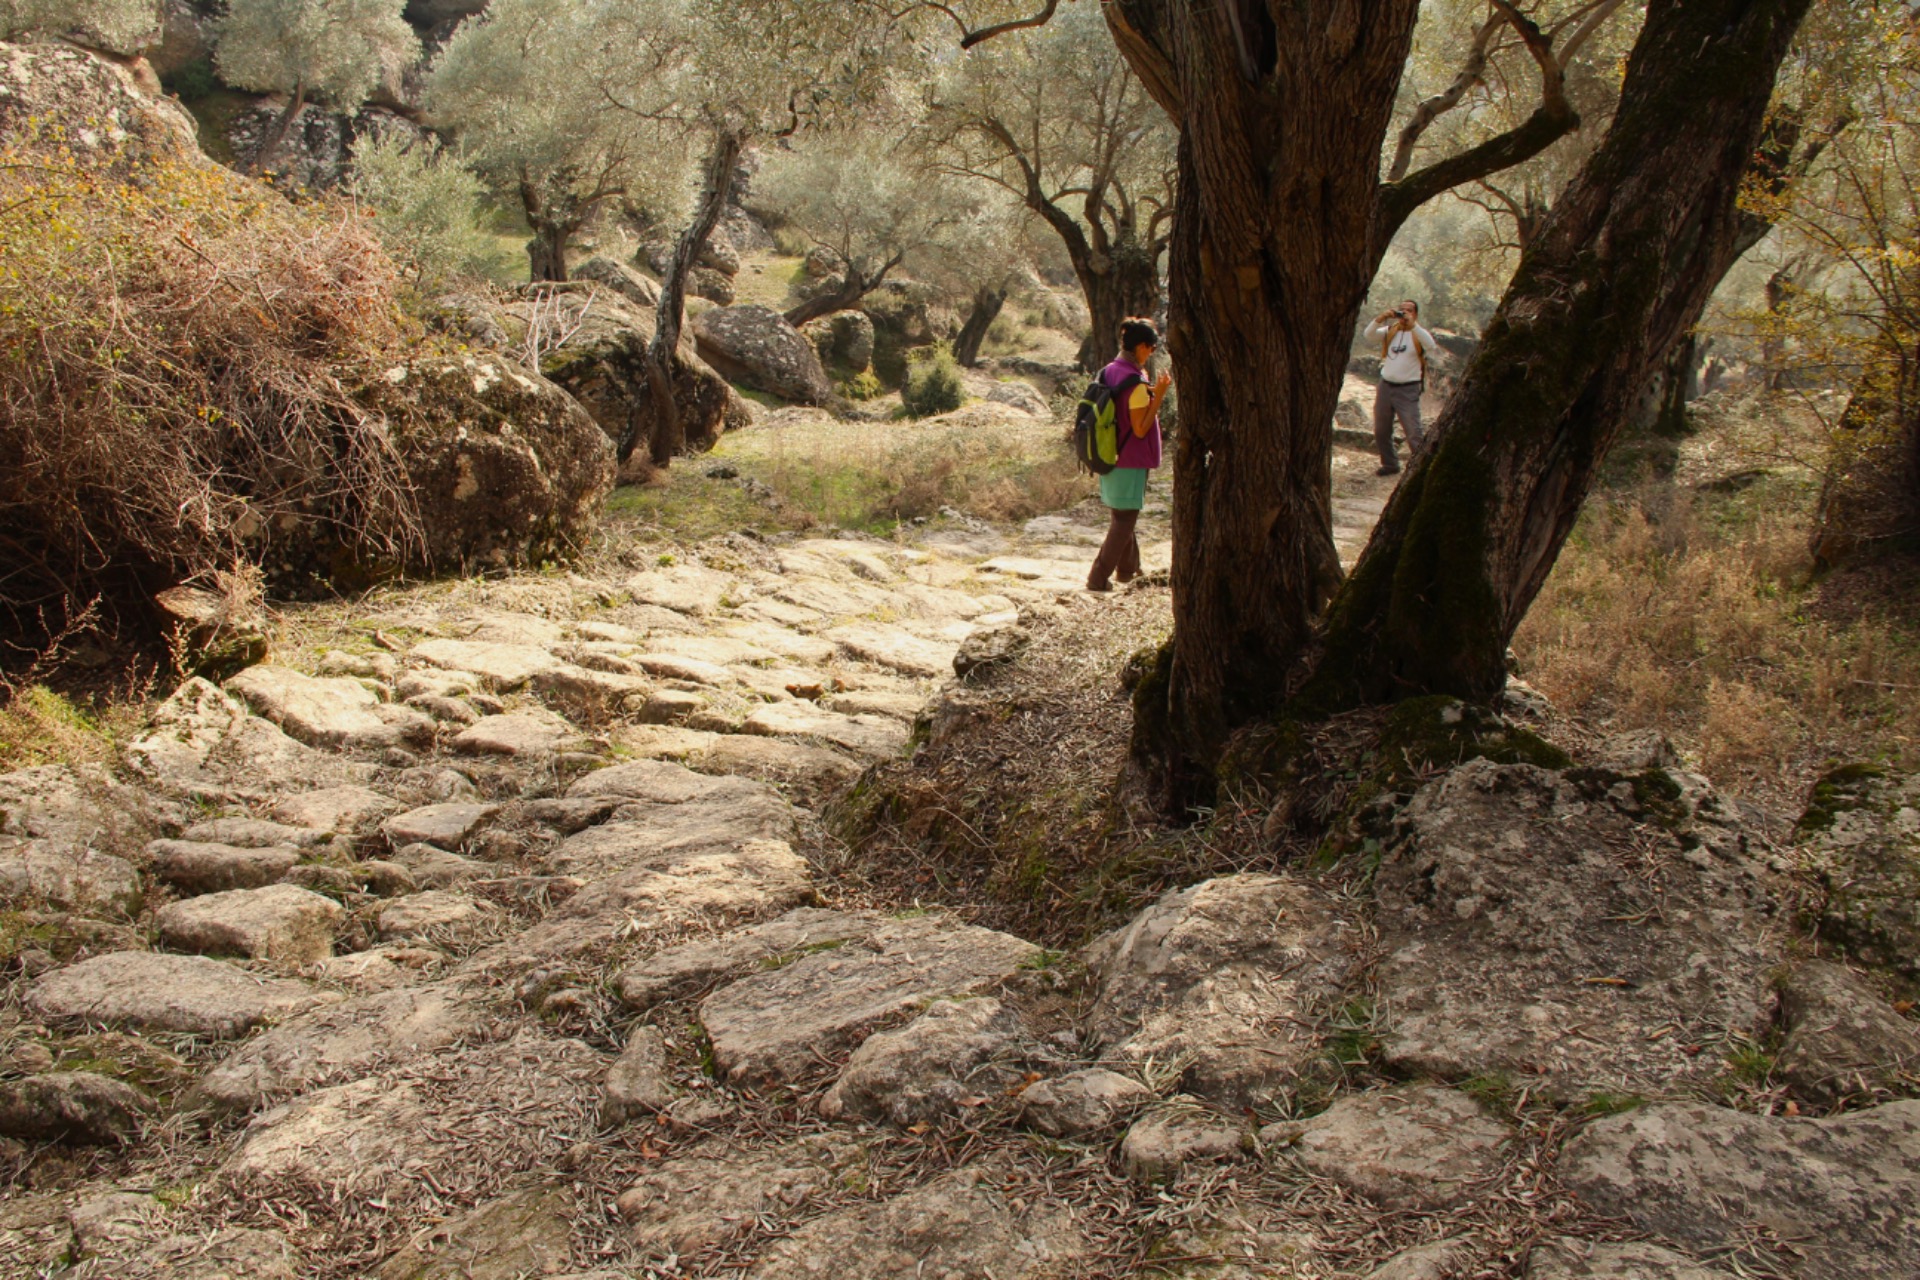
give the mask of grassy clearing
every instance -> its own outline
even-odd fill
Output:
[[[743,256],[741,271],[735,276],[736,304],[758,304],[784,311],[795,302],[795,288],[804,277],[804,257],[789,257],[778,253]]]
[[[1806,477],[1790,471],[1763,476],[1739,492],[1648,482],[1593,501],[1513,643],[1522,675],[1565,712],[1604,732],[1657,726],[1693,755],[1714,780],[1790,819],[1815,773],[1830,759],[1884,758],[1911,768],[1920,752],[1920,621],[1885,594],[1852,588],[1852,574],[1814,582],[1806,544],[1813,490]]]
[[[650,527],[664,537],[695,540],[744,529],[766,532],[833,526],[888,534],[902,522],[936,517],[945,509],[998,522],[1020,521],[1073,505],[1093,492],[1091,481],[1077,473],[1060,425],[1014,418],[977,406],[923,422],[841,422],[824,416],[783,415],[774,425],[725,437],[708,457],[684,459],[650,483],[618,490],[608,506],[625,536]],[[707,474],[719,467],[732,468],[738,476],[716,480]]]

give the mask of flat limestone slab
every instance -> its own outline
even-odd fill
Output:
[[[1511,1130],[1465,1094],[1433,1084],[1343,1096],[1325,1112],[1307,1121],[1275,1124],[1262,1131],[1263,1145],[1287,1145],[1290,1155],[1305,1167],[1393,1210],[1432,1211],[1447,1208],[1470,1195],[1474,1186],[1500,1175]]]
[[[1037,1187],[1009,1190],[1009,1171],[993,1165],[956,1170],[879,1206],[857,1205],[817,1218],[771,1248],[748,1274],[748,1280],[846,1280],[851,1277],[943,1277],[1018,1280],[1057,1274],[1085,1251],[1086,1241],[1074,1224],[1071,1211]]]
[[[472,673],[490,690],[503,693],[519,689],[537,676],[565,665],[561,659],[543,647],[527,644],[466,640],[436,639],[415,646],[410,655],[423,662],[448,670]]]
[[[395,745],[405,736],[402,728],[381,715],[381,700],[356,678],[318,678],[285,668],[256,665],[229,679],[224,687],[299,742],[322,749],[375,748]]]
[[[958,644],[926,639],[899,627],[875,623],[852,623],[833,628],[826,633],[846,653],[855,658],[918,677],[938,677],[949,673]]]
[[[344,786],[313,791],[287,797],[274,806],[273,817],[289,825],[327,833],[358,833],[402,807],[398,801],[368,788],[357,786]]]
[[[220,1110],[246,1112],[312,1089],[350,1081],[385,1062],[441,1050],[481,1025],[488,1014],[480,1001],[439,987],[378,992],[304,1014],[254,1038],[210,1071],[197,1088],[197,1096]]]
[[[744,978],[711,995],[700,1005],[700,1018],[710,1037],[716,1066],[733,1082],[763,1086],[803,1079],[818,1073],[822,1065],[857,1048],[870,1034],[932,1000],[980,993],[1007,979],[1040,953],[1037,947],[1013,936],[933,917],[894,921],[862,941],[810,954],[774,971]]]
[[[384,823],[381,829],[395,847],[418,843],[431,844],[443,849],[456,850],[486,824],[499,810],[498,805],[452,803],[423,806],[395,816]]]
[[[742,724],[742,732],[766,737],[819,739],[871,759],[888,759],[899,755],[905,746],[908,735],[906,726],[898,721],[878,716],[850,715],[822,709],[812,702],[796,700],[767,704],[755,710]]]
[[[49,973],[34,983],[26,998],[27,1006],[39,1016],[123,1025],[138,1031],[178,1032],[220,1038],[235,1038],[267,1020],[287,1017],[302,1010],[341,999],[337,993],[321,992],[300,981],[262,978],[226,963],[202,957],[142,952],[114,952]]]
[[[801,1210],[809,1198],[827,1189],[841,1172],[855,1164],[862,1152],[856,1144],[828,1136],[814,1135],[764,1151],[731,1151],[719,1143],[649,1168],[617,1201],[618,1212],[630,1226],[635,1245],[690,1255],[749,1231],[764,1217],[778,1218]]]
[[[156,925],[163,942],[175,949],[213,955],[240,955],[289,967],[315,965],[331,956],[333,935],[345,913],[331,898],[287,883],[258,888],[233,890],[196,897],[168,905],[157,916]]]
[[[153,876],[184,894],[216,893],[236,889],[258,888],[279,882],[300,859],[300,850],[290,847],[253,848],[182,840],[157,840],[147,845]]]
[[[452,748],[461,754],[518,757],[539,756],[554,753],[580,741],[580,735],[569,723],[550,713],[529,711],[484,717],[453,739]]]

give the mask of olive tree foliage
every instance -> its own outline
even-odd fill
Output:
[[[286,105],[251,162],[255,167],[282,142],[308,100],[317,99],[341,111],[353,111],[368,99],[388,72],[397,72],[420,58],[419,39],[402,17],[403,0],[232,0],[217,26],[214,60],[222,80],[239,89],[286,95]]]
[[[809,128],[887,107],[901,95],[899,76],[916,51],[911,32],[892,8],[875,0],[822,4],[809,0],[581,0],[560,6],[544,0],[497,0],[485,13],[462,24],[435,64],[428,106],[480,172],[502,189],[517,193],[534,229],[534,278],[565,279],[567,244],[598,206],[619,197],[654,209],[681,208],[687,219],[666,269],[654,336],[646,358],[653,420],[646,425],[652,460],[664,466],[687,439],[675,390],[687,275],[728,204],[738,160],[747,145],[772,136],[794,137]],[[639,443],[638,422],[620,446],[623,461]]]
[[[163,11],[159,0],[0,0],[0,38],[11,39],[37,34],[68,38],[79,44],[126,56],[156,43],[162,33]]]
[[[1121,319],[1159,311],[1161,262],[1168,243],[1173,202],[1175,130],[1117,51],[1097,4],[1072,4],[1042,27],[1007,35],[956,60],[931,90],[928,124],[931,153],[949,170],[1007,191],[1062,239],[1092,315],[1081,353],[1081,364],[1091,367],[1109,357]]]
[[[836,259],[837,274],[816,294],[786,313],[795,326],[851,308],[903,267],[918,278],[951,253],[963,250],[965,228],[980,202],[979,196],[924,161],[914,147],[880,130],[861,129],[815,133],[800,145],[773,155],[756,179],[756,197]]]
[[[412,273],[416,289],[430,296],[463,277],[492,277],[505,272],[500,249],[483,228],[484,183],[455,156],[430,138],[410,138],[397,131],[364,135],[353,147],[351,189],[353,196],[375,213],[374,229],[391,254]]]
[[[1920,17],[1900,7],[1851,9],[1852,38],[1823,48],[1829,27],[1815,21],[1807,57],[1819,60],[1807,92],[1824,110],[1826,143],[1798,181],[1784,189],[1751,182],[1744,198],[1749,215],[1767,222],[1776,268],[1765,289],[1765,306],[1749,317],[1774,374],[1784,385],[1847,389],[1844,407],[1829,422],[1832,445],[1812,547],[1817,558],[1833,564],[1864,545],[1891,541],[1920,546],[1920,136],[1910,123],[1920,116]]]
[[[456,139],[461,155],[503,200],[519,205],[533,234],[528,249],[533,280],[565,280],[567,246],[598,208],[609,201],[649,194],[676,209],[683,204],[691,142],[685,130],[637,118],[609,101],[612,94],[636,103],[641,85],[656,89],[648,106],[664,110],[672,103],[671,67],[688,41],[688,32],[662,22],[637,32],[619,17],[620,5],[600,0],[555,5],[544,0],[496,0],[483,14],[466,20],[451,37],[433,64],[426,97],[430,119]]]

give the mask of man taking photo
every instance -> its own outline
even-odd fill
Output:
[[[1420,403],[1424,388],[1427,360],[1436,348],[1432,335],[1418,324],[1418,303],[1407,299],[1378,317],[1367,334],[1382,341],[1381,375],[1373,410],[1374,436],[1382,464],[1375,474],[1383,476],[1398,474],[1400,466],[1393,437],[1394,419],[1399,418],[1412,455],[1420,452],[1424,440]]]

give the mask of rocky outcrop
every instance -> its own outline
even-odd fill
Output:
[[[200,152],[193,118],[175,102],[148,94],[125,65],[60,43],[13,44],[0,42],[0,135],[27,144],[61,120],[86,121],[83,127],[64,129],[58,141],[90,167],[100,165],[108,177],[123,180],[145,166],[165,162],[214,171],[218,168]]]
[[[694,319],[692,326],[701,356],[722,375],[781,398],[802,404],[821,405],[830,401],[833,391],[812,344],[777,312],[764,306],[749,305],[708,310]]]
[[[1792,1120],[1741,1113],[1694,1102],[1652,1106],[1596,1122],[1570,1144],[1560,1166],[1567,1185],[1599,1212],[1628,1219],[1639,1229],[1696,1249],[1728,1249],[1763,1236],[1791,1243],[1798,1262],[1793,1273],[1808,1280],[1890,1280],[1920,1272],[1920,1231],[1910,1210],[1920,1191],[1920,1102],[1899,1102],[1830,1120]]]
[[[1567,1098],[1596,1090],[1656,1094],[1703,1081],[1720,1070],[1719,1055],[1700,1051],[1728,1032],[1760,1035],[1771,1005],[1767,975],[1782,957],[1786,927],[1762,872],[1733,840],[1686,842],[1648,822],[1646,797],[1667,805],[1666,822],[1680,824],[1683,789],[1671,776],[1634,783],[1475,759],[1421,790],[1407,808],[1376,874],[1383,959],[1376,974],[1381,1004],[1392,1012],[1382,1037],[1385,1060],[1399,1070],[1457,1080],[1498,1071]]]
[[[505,335],[524,334],[528,324],[549,324],[555,332],[540,357],[542,374],[576,397],[615,445],[636,428],[640,442],[649,439],[653,423],[653,396],[645,359],[656,325],[652,303],[638,300],[653,288],[650,281],[606,258],[589,261],[590,274],[579,276],[595,286],[590,292],[568,287],[541,301],[531,300],[509,304],[495,313]],[[724,379],[700,359],[690,335],[685,335],[676,355],[675,399],[689,449],[710,448],[724,431],[736,396]],[[542,318],[541,308],[550,308],[554,314]]]
[[[1827,895],[1819,910],[1821,933],[1864,962],[1896,969],[1910,979],[1920,979],[1920,776],[1900,776],[1876,765],[1851,765],[1830,772],[1817,783],[1797,830],[1803,855],[1821,878]]]

